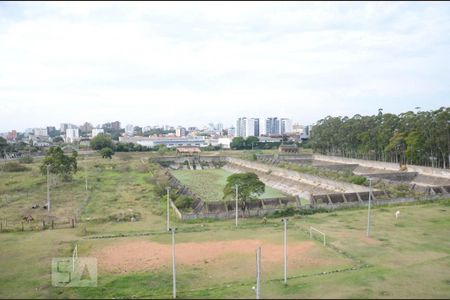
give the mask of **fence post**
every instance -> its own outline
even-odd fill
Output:
[[[74,225],[74,220],[72,217],[71,221],[71,225],[73,229],[75,224]]]
[[[24,231],[24,227],[23,220],[21,223],[22,231]]]
[[[44,231],[45,229],[45,220],[42,221],[43,229]]]
[[[4,222],[0,220],[0,232],[2,232],[3,223]]]
[[[54,229],[54,220],[52,220],[51,223],[51,228]]]

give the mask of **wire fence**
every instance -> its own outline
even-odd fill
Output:
[[[7,219],[0,219],[0,233],[10,232],[29,231],[36,231],[60,229],[75,228],[77,222],[75,218],[60,219],[54,218],[49,218],[38,220],[30,219],[19,221],[10,221]]]

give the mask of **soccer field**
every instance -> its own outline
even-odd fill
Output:
[[[226,184],[227,177],[234,174],[221,168],[219,169],[195,170],[181,170],[171,171],[172,174],[182,183],[198,195],[205,201],[218,201],[223,199],[223,190]],[[280,191],[272,188],[266,185],[265,188],[265,193],[258,197],[264,199],[268,198],[285,197],[286,195]]]

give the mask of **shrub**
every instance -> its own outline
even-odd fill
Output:
[[[17,162],[7,162],[1,167],[3,171],[8,172],[22,172],[30,170],[30,169],[24,166]]]
[[[191,197],[183,195],[179,195],[175,201],[175,204],[178,209],[183,210],[191,209],[194,199]]]
[[[19,159],[19,161],[20,163],[29,164],[33,163],[33,158],[31,156],[27,155],[28,156],[24,156]]]
[[[363,176],[353,175],[354,176],[350,176],[350,182],[356,184],[361,185],[365,185],[367,181],[366,177]]]

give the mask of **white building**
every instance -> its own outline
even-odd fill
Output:
[[[285,134],[292,133],[293,130],[292,125],[292,121],[291,119],[283,118],[282,117],[280,127],[281,134]]]
[[[63,134],[64,134],[67,129],[74,129],[79,128],[76,125],[68,123],[61,123],[60,126],[60,133]]]
[[[97,136],[98,134],[102,134],[104,133],[104,129],[100,128],[96,128],[92,129],[92,136],[93,138]]]
[[[65,134],[65,142],[69,143],[73,143],[73,142],[78,140],[79,138],[79,129],[67,128]]]
[[[46,136],[44,137],[48,136],[48,133],[47,128],[34,128],[33,130],[34,136]]]
[[[241,117],[243,118],[238,118],[236,124],[236,131],[235,136],[239,137],[243,137],[246,138],[250,136],[259,136],[259,119],[257,118],[253,118]]]
[[[218,145],[219,145],[224,149],[230,149],[230,145],[232,141],[232,139],[231,138],[227,138],[223,137],[225,138],[218,138]]]
[[[134,126],[130,124],[128,124],[127,126],[126,124],[125,133],[129,136],[133,136],[134,130]]]
[[[128,143],[133,143],[152,148],[157,145],[164,145],[169,148],[173,148],[186,146],[201,147],[205,147],[209,145],[204,138],[196,137],[189,138],[185,137],[139,137],[119,137],[119,142]]]
[[[174,134],[178,137],[186,136],[186,129],[184,127],[178,126],[176,129],[176,134]]]

